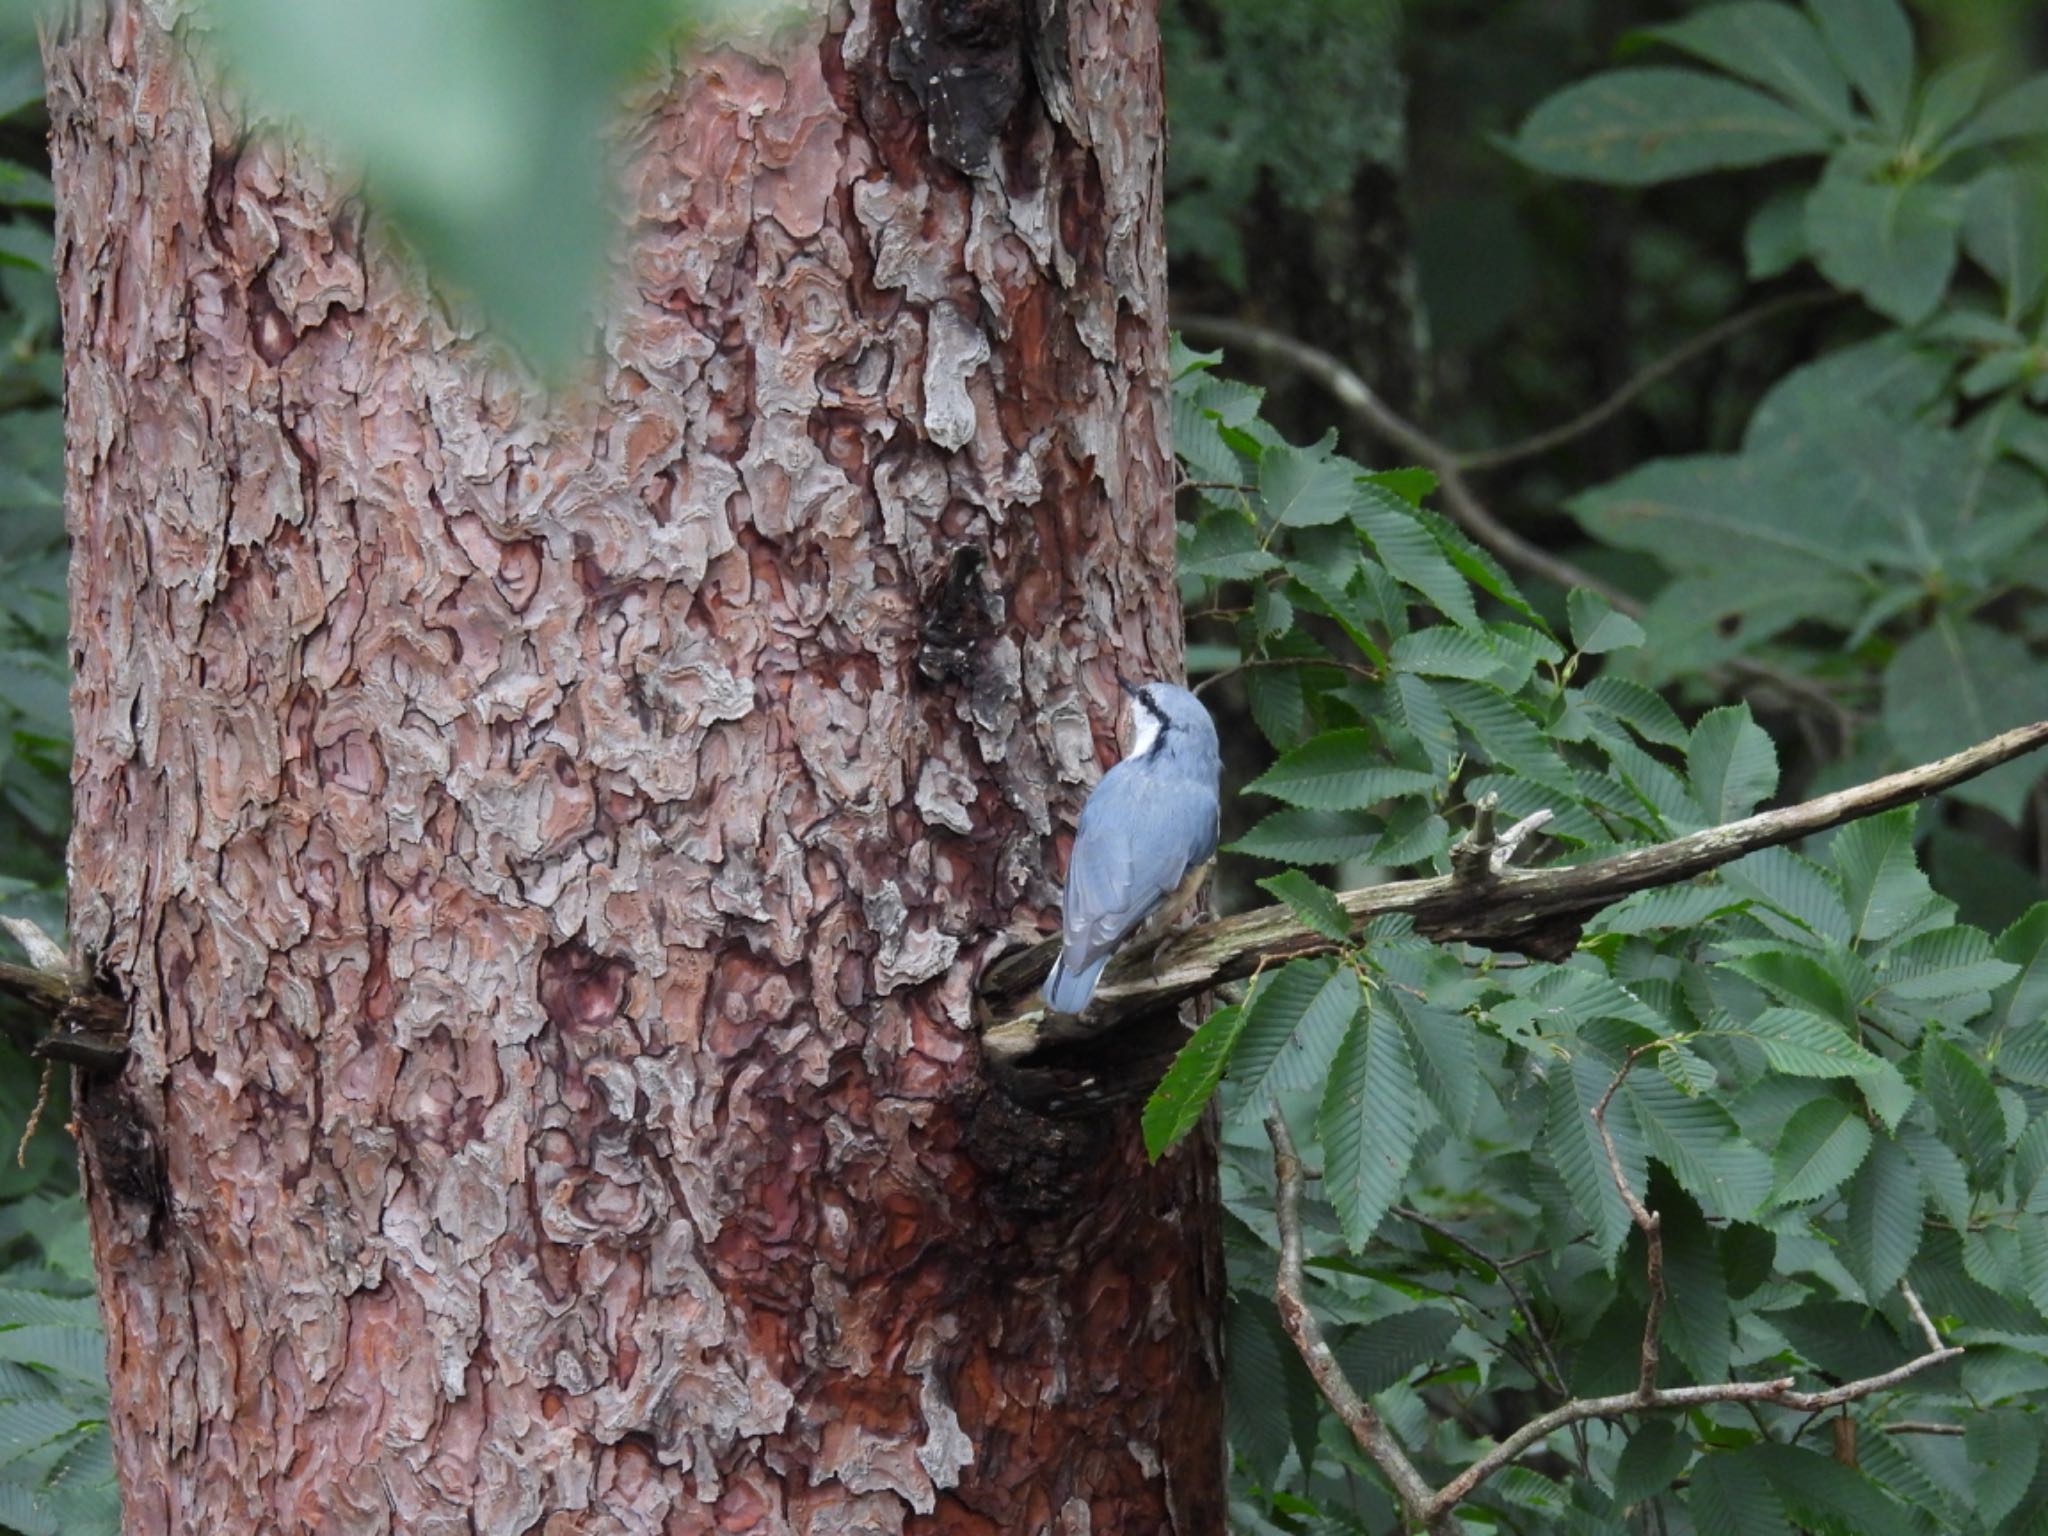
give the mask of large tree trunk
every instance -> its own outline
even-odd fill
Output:
[[[1033,1119],[984,1087],[968,1013],[972,979],[1003,931],[1050,927],[1066,828],[1119,723],[1115,674],[1177,670],[1159,205],[1160,79],[1151,7],[1114,0],[858,0],[773,59],[725,50],[637,104],[622,136],[630,229],[600,361],[581,391],[550,402],[452,323],[314,157],[246,134],[144,0],[118,0],[48,45],[66,350],[77,721],[76,943],[130,1007],[134,1052],[122,1076],[89,1084],[80,1110],[132,1532],[1220,1532],[1217,1209],[1203,1149],[1146,1167],[1130,1114],[1072,1126]]]

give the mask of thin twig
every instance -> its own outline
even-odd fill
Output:
[[[1645,609],[1637,598],[1587,570],[1536,545],[1511,529],[1472,491],[1463,474],[1464,457],[1392,411],[1359,374],[1330,353],[1265,326],[1220,317],[1196,316],[1183,319],[1183,330],[1204,335],[1295,369],[1319,384],[1375,436],[1417,459],[1436,474],[1448,514],[1466,533],[1517,569],[1565,588],[1578,587],[1597,593],[1623,614],[1639,618]],[[1744,656],[1725,662],[1727,671],[1769,685],[1792,703],[1828,714],[1840,741],[1848,741],[1850,722],[1842,705],[1814,681]]]
[[[1636,1062],[1645,1054],[1663,1048],[1664,1042],[1657,1041],[1631,1048],[1590,1115],[1604,1149],[1613,1182],[1636,1227],[1644,1234],[1646,1249],[1645,1274],[1649,1300],[1640,1348],[1638,1398],[1647,1403],[1655,1397],[1660,1355],[1659,1331],[1665,1299],[1664,1273],[1660,1213],[1651,1210],[1635,1192],[1628,1179],[1606,1117],[1612,1101]]]
[[[1323,656],[1303,656],[1299,657],[1266,657],[1250,658],[1210,675],[1190,690],[1198,696],[1210,688],[1243,672],[1264,669],[1321,667],[1345,671],[1369,681],[1380,681],[1378,670],[1364,664]]]
[[[1299,1155],[1283,1117],[1276,1110],[1264,1123],[1274,1146],[1277,1189],[1275,1207],[1280,1246],[1275,1302],[1283,1325],[1321,1393],[1364,1453],[1378,1466],[1411,1516],[1421,1520],[1437,1499],[1436,1491],[1426,1482],[1372,1408],[1354,1390],[1329,1347],[1304,1294],[1303,1249],[1300,1208],[1305,1179]],[[1462,1524],[1446,1511],[1428,1528],[1447,1533],[1462,1533]]]
[[[1556,1431],[1586,1420],[1650,1411],[1668,1411],[1724,1402],[1762,1404],[1798,1410],[1826,1409],[1882,1392],[1932,1367],[1963,1355],[1961,1346],[1945,1346],[1919,1356],[1887,1372],[1851,1382],[1824,1392],[1809,1393],[1796,1390],[1793,1377],[1657,1389],[1646,1397],[1639,1391],[1568,1402],[1527,1422],[1444,1486],[1426,1515],[1453,1509],[1485,1480]]]
[[[1514,1306],[1523,1319],[1549,1373],[1553,1389],[1560,1397],[1569,1391],[1562,1367],[1553,1350],[1543,1326],[1526,1294],[1512,1278],[1513,1261],[1497,1259],[1449,1226],[1411,1207],[1397,1205],[1391,1208],[1394,1215],[1447,1241],[1490,1270],[1509,1295]]]
[[[1730,340],[1784,314],[1841,301],[1844,295],[1833,289],[1811,289],[1776,297],[1727,317],[1645,366],[1599,403],[1560,424],[1502,446],[1456,453],[1460,468],[1470,472],[1491,469],[1539,456],[1593,431],[1623,411],[1636,398],[1661,381]]]
[[[1921,1435],[1962,1437],[1966,1432],[1966,1427],[1958,1424],[1911,1420],[1894,1420],[1879,1426],[1884,1433],[1898,1435],[1914,1434]]]
[[[1937,762],[1677,839],[1576,866],[1506,871],[1476,887],[1451,875],[1365,887],[1337,896],[1354,930],[1387,913],[1411,913],[1420,932],[1432,938],[1560,959],[1572,952],[1583,923],[1603,908],[1639,890],[1678,884],[1753,852],[1786,844],[1835,826],[1925,798],[2048,744],[2048,721],[2016,729]],[[1069,1040],[1093,1036],[1281,960],[1330,952],[1346,946],[1302,924],[1286,906],[1271,906],[1193,928],[1168,940],[1154,957],[1125,955],[1113,963],[1085,1020],[1069,1030]],[[984,1045],[996,1057],[1013,1061],[1038,1047],[1043,1013],[1035,993],[1059,948],[1057,939],[1006,955],[987,971],[980,986]]]

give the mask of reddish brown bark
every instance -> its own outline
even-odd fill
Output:
[[[123,0],[49,44],[67,369],[78,746],[74,929],[82,953],[128,998],[135,1050],[124,1077],[89,1088],[82,1123],[133,1532],[1220,1532],[1216,1205],[1200,1153],[1145,1166],[1131,1116],[1060,1126],[1010,1108],[982,1086],[967,1008],[974,974],[1002,930],[1048,927],[1065,831],[1117,728],[1115,673],[1177,670],[1159,219],[1160,81],[1151,9],[1110,0],[856,3],[773,57],[727,48],[633,106],[621,140],[632,233],[588,387],[550,402],[448,321],[316,159],[245,134],[141,0]]]

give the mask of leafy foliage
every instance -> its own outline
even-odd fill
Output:
[[[1221,1106],[1238,1338],[1258,1340],[1231,1378],[1240,1514],[1251,1529],[1383,1529],[1393,1508],[1372,1471],[1272,1330],[1273,1172],[1262,1117],[1285,1113],[1321,1179],[1305,1224],[1320,1248],[1310,1298],[1353,1378],[1432,1479],[1441,1482],[1542,1404],[1633,1386],[1644,1317],[1643,1242],[1624,1206],[1592,1113],[1600,1103],[1630,1187],[1662,1215],[1669,1304],[1662,1319],[1663,1385],[1791,1374],[1813,1384],[1889,1369],[1921,1349],[1899,1288],[1908,1276],[1966,1357],[1846,1411],[1876,1450],[1850,1469],[1819,1451],[1796,1414],[1728,1405],[1586,1427],[1479,1487],[1465,1513],[1513,1529],[1622,1531],[1645,1503],[1708,1531],[1976,1529],[2048,1515],[2032,1395],[2048,1377],[2048,1090],[2048,902],[1996,937],[1965,923],[1919,868],[1911,807],[1843,828],[1810,850],[1761,852],[1687,886],[1642,892],[1595,918],[1576,956],[1559,964],[1456,951],[1419,938],[1405,919],[1375,919],[1339,954],[1269,969],[1196,1035],[1146,1116],[1155,1154],[1192,1128],[1212,1090]],[[1274,759],[1246,792],[1272,809],[1232,850],[1278,872],[1260,883],[1320,932],[1342,920],[1318,866],[1440,873],[1470,804],[1490,792],[1509,813],[1554,812],[1539,858],[1579,860],[1745,816],[1779,792],[1778,754],[1742,704],[1708,710],[1689,725],[1624,670],[1652,636],[1588,593],[1570,594],[1566,636],[1553,630],[1491,559],[1426,507],[1427,475],[1371,472],[1324,445],[1286,444],[1209,354],[1177,354],[1176,429],[1197,502],[1183,528],[1183,589],[1192,609],[1232,622],[1243,690]],[[1887,1424],[1934,1419],[1973,1426],[1969,1440],[1885,1434]],[[1520,1307],[1495,1266],[1512,1260]]]

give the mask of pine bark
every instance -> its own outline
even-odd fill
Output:
[[[772,51],[727,45],[647,88],[618,129],[625,213],[615,290],[586,379],[548,396],[428,291],[349,186],[306,150],[242,122],[153,0],[115,0],[47,41],[66,359],[77,745],[73,944],[129,1011],[127,1068],[84,1084],[79,1121],[109,1337],[115,1440],[132,1533],[1221,1532],[1218,1207],[1204,1147],[1147,1166],[1131,1115],[1043,1121],[988,1089],[968,1013],[975,975],[998,947],[1051,930],[1066,839],[1084,790],[1115,751],[1118,674],[1178,672],[1159,183],[1162,97],[1152,7],[1104,0],[856,0]]]

